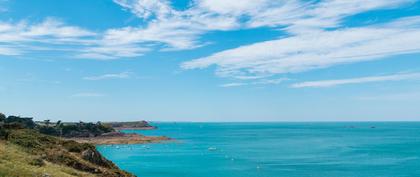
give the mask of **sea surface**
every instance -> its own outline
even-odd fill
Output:
[[[128,130],[124,132],[138,133],[148,135],[163,135],[177,139],[175,141],[153,144],[139,145],[97,146],[101,153],[120,167],[141,177],[413,177],[420,176],[420,123],[414,122],[366,122],[362,123],[348,122],[334,123],[329,123],[154,123],[160,128],[156,130]]]

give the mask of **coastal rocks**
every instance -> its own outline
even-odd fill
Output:
[[[102,137],[120,137],[125,135],[125,133],[119,132],[108,132],[110,133],[105,133],[100,136]]]
[[[81,143],[87,143],[99,145],[103,144],[107,145],[124,144],[140,144],[158,142],[162,141],[171,140],[170,138],[163,136],[145,136],[137,134],[126,133],[118,132],[113,132],[103,135],[92,138],[72,138],[68,140],[73,140],[78,142]]]
[[[111,162],[106,159],[101,155],[100,154],[96,149],[87,149],[81,153],[83,159],[95,164],[103,167],[110,168],[114,167],[114,166]]]

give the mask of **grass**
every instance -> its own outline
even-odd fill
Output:
[[[133,175],[121,170],[114,164],[110,161],[104,158],[96,149],[94,145],[83,143],[78,143],[74,141],[68,141],[52,136],[41,134],[36,131],[28,129],[20,129],[18,130],[9,130],[7,141],[0,140],[0,177],[13,177],[38,176],[42,177],[51,176],[63,177],[70,176],[92,176],[115,177],[131,177]]]
[[[44,160],[38,155],[34,155],[26,152],[23,148],[11,143],[3,141],[0,141],[0,177],[15,177],[32,176],[41,177],[46,176],[69,177],[91,177],[95,176],[95,175],[84,172],[79,171],[75,169],[62,165],[54,164]]]

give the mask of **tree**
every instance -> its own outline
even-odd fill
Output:
[[[27,117],[13,116],[8,116],[5,121],[6,124],[9,124],[13,126],[11,127],[17,127],[33,129],[36,125],[32,118]],[[15,125],[12,125],[13,124]]]
[[[0,113],[0,122],[1,122],[5,121],[6,117],[3,113]]]
[[[56,122],[56,127],[61,127],[62,125],[61,120],[60,120]]]
[[[44,123],[48,128],[50,124],[50,120],[48,119],[46,120],[44,120]]]

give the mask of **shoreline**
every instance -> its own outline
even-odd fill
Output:
[[[158,128],[156,127],[113,127],[114,129],[118,131],[123,130],[155,130]]]
[[[63,138],[67,140],[72,140],[81,143],[88,143],[96,145],[106,145],[127,144],[140,144],[155,143],[165,141],[172,140],[171,138],[164,136],[146,136],[134,133],[113,132],[95,137],[89,137],[67,138]]]

